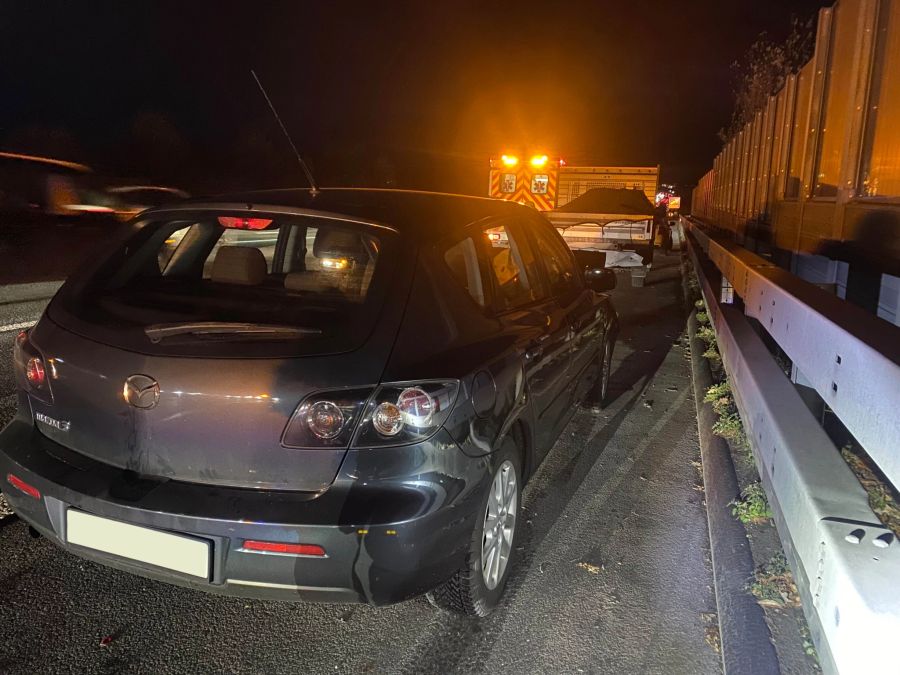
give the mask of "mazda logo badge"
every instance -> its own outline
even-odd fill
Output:
[[[158,382],[151,377],[145,375],[138,374],[130,376],[126,379],[123,390],[123,394],[125,401],[134,407],[142,409],[150,409],[156,406],[158,402],[160,391]]]

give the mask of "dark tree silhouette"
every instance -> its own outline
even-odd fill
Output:
[[[789,75],[798,71],[812,56],[815,44],[815,15],[804,21],[794,17],[787,38],[781,42],[773,41],[766,32],[761,33],[743,56],[732,65],[734,81],[734,108],[732,118],[728,126],[719,131],[720,140],[725,144],[744,128],[767,103],[769,97],[779,91]]]

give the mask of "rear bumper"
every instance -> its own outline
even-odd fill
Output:
[[[396,448],[350,452],[333,487],[320,494],[259,491],[144,479],[86,458],[49,440],[20,416],[0,434],[0,487],[19,516],[53,542],[78,556],[136,574],[213,593],[271,599],[390,604],[424,593],[447,579],[461,565],[489,483],[489,458],[475,459],[465,456],[443,431],[425,444]],[[102,517],[197,538],[210,543],[210,575],[202,579],[71,544],[66,535],[66,512],[74,508]],[[328,557],[304,557],[241,551],[246,539],[321,545]],[[29,495],[7,482],[8,473],[40,490],[40,499]]]

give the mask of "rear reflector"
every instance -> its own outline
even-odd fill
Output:
[[[295,544],[276,542],[272,542],[253,540],[244,540],[242,549],[246,551],[265,553],[273,553],[308,556],[325,557],[326,553],[322,546],[307,544]]]
[[[41,494],[39,490],[16,476],[10,473],[6,477],[8,483],[27,495],[35,499],[41,499]]]

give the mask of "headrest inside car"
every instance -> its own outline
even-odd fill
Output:
[[[316,292],[321,290],[323,285],[323,279],[326,275],[320,272],[306,271],[301,272],[297,272],[286,274],[284,281],[285,290],[292,291]]]
[[[359,234],[352,232],[329,227],[319,229],[316,234],[313,247],[313,255],[317,258],[346,258],[358,261],[363,261],[367,259],[363,242]]]
[[[217,252],[213,264],[211,275],[211,280],[215,282],[242,285],[257,285],[263,282],[267,274],[267,265],[263,253],[255,247],[231,246],[221,246]]]

